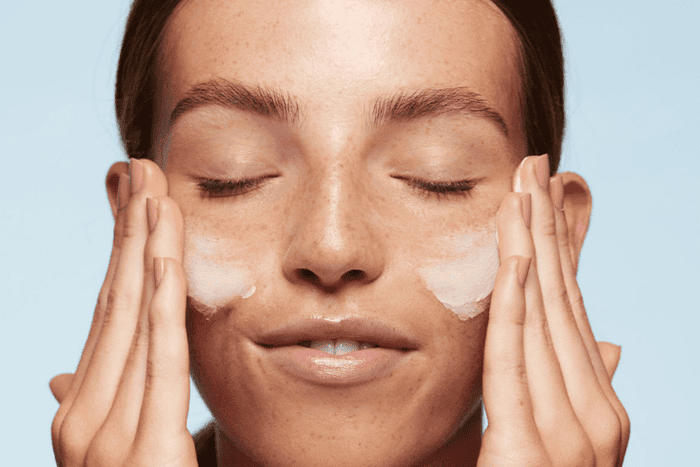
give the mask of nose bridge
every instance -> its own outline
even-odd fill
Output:
[[[375,280],[381,273],[383,267],[382,248],[369,220],[370,207],[363,182],[363,168],[356,157],[343,159],[325,154],[315,163],[310,164],[308,177],[298,199],[298,216],[295,220],[291,241],[284,262],[285,275],[292,281],[302,280],[316,283],[325,288],[337,288],[348,282],[367,282]]]

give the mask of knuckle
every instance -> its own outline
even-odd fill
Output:
[[[485,367],[484,372],[490,376],[494,376],[501,378],[505,381],[515,381],[520,382],[525,386],[527,386],[527,376],[525,363],[523,358],[511,356],[505,356],[497,363],[499,364],[490,365],[488,369]]]
[[[580,422],[574,413],[568,414],[564,412],[553,412],[543,418],[542,423],[538,419],[538,425],[548,452],[554,465],[558,467],[592,467],[596,465],[595,451],[591,442]]]
[[[581,311],[585,310],[584,301],[583,297],[578,287],[577,287],[572,290],[564,293],[568,298],[568,302],[570,305],[572,310],[581,310]]]
[[[52,423],[51,428],[51,432],[52,442],[55,449],[59,445],[60,439],[60,434],[62,425],[65,418],[65,412],[60,407],[59,410],[54,417]]]
[[[73,412],[69,412],[60,427],[58,435],[58,442],[56,448],[63,465],[82,465],[89,442],[85,428],[85,424],[81,418]]]
[[[103,324],[105,324],[124,314],[129,308],[129,303],[137,303],[137,298],[132,293],[125,291],[117,292],[115,288],[111,288],[107,296],[107,301],[103,319]]]
[[[589,441],[586,439],[585,444],[578,445],[573,447],[570,453],[571,455],[567,464],[573,467],[596,467],[596,459],[595,454]]]
[[[104,466],[122,465],[122,450],[130,444],[120,437],[109,431],[103,426],[98,432],[88,448],[85,458],[85,465],[93,467]]]
[[[554,217],[551,215],[546,215],[542,216],[539,216],[539,220],[537,229],[539,234],[546,237],[556,237],[556,225]]]
[[[590,434],[591,440],[595,450],[599,455],[596,457],[603,458],[616,459],[620,448],[621,438],[621,426],[619,418],[613,409],[609,407],[604,414],[600,415],[598,419],[599,423],[594,432]]]
[[[104,333],[105,328],[109,326],[119,326],[119,316],[124,315],[118,308],[114,308],[108,308],[105,312],[102,318],[102,325],[101,329]]]
[[[94,311],[95,315],[99,314],[103,314],[108,305],[110,291],[103,288],[100,292],[98,296]]]
[[[557,301],[554,303],[562,304],[568,308],[571,304],[571,298],[569,295],[569,293],[563,285],[560,287],[556,287],[553,298]]]
[[[620,426],[621,435],[623,439],[628,439],[630,434],[631,428],[631,422],[628,414],[626,410],[620,404],[620,411],[618,414],[618,418]]]
[[[503,227],[503,224],[510,222],[513,217],[513,213],[519,212],[520,208],[520,193],[508,193],[500,205],[496,215],[497,222],[500,227]]]
[[[542,312],[532,312],[525,315],[524,331],[536,338],[545,338],[549,344],[549,327],[546,318]]]
[[[140,237],[143,233],[143,228],[135,218],[131,215],[129,213],[130,206],[127,207],[127,212],[124,219],[123,224],[121,235],[121,241],[123,242],[128,239],[132,238],[136,238]]]
[[[569,240],[568,236],[565,231],[564,232],[561,226],[560,227],[557,231],[558,232],[557,239],[557,243],[560,249],[568,249],[569,247]]]
[[[122,227],[121,223],[118,219],[114,226],[113,235],[112,248],[115,250],[119,249],[121,244],[122,238]]]
[[[559,466],[584,467],[594,467],[596,464],[596,457],[591,444],[589,440],[584,437],[574,441],[569,445],[567,447],[565,453],[562,454],[562,458],[553,464]]]

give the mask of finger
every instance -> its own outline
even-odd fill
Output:
[[[109,291],[112,285],[119,262],[121,247],[121,243],[126,207],[130,198],[130,181],[128,175],[122,172],[119,176],[117,197],[119,206],[115,218],[113,245],[107,273],[99,294],[91,325],[90,331],[74,376],[69,387],[53,420],[51,429],[54,449],[57,460],[64,460],[69,463],[64,457],[76,457],[76,461],[81,461],[87,446],[72,446],[76,449],[66,447],[69,443],[75,445],[71,438],[80,438],[80,433],[82,422],[77,416],[74,420],[75,430],[63,426],[66,417],[73,407],[73,403],[81,386],[101,332]],[[59,441],[61,437],[65,438],[63,442]],[[68,448],[71,453],[65,452]]]
[[[147,197],[155,196],[154,190],[162,189],[162,184],[157,183],[158,177],[164,178],[163,172],[144,169],[156,167],[152,162],[133,159],[130,166],[130,184],[128,204],[124,207],[122,234],[118,261],[113,280],[108,293],[100,332],[83,379],[61,429],[61,436],[75,437],[70,443],[78,457],[86,453],[88,444],[104,421],[112,405],[132,345],[138,319],[143,288],[143,255],[148,232],[145,206]]]
[[[124,208],[128,203],[130,195],[130,183],[128,175],[120,173],[118,184],[118,198],[120,206],[115,217],[113,241],[107,272],[100,290],[89,333],[70,388],[64,399],[65,404],[62,408],[65,412],[69,409],[82,382],[100,332],[109,289],[113,281],[119,258],[124,217]]]
[[[549,168],[547,155],[530,159],[522,166],[521,181],[523,190],[532,194],[532,235],[537,254],[538,271],[549,332],[564,379],[571,404],[595,451],[596,462],[601,465],[611,465],[618,455],[619,441],[619,425],[617,416],[602,389],[572,311],[562,271],[555,211],[562,213],[563,193],[549,193]]]
[[[531,193],[533,216],[531,226],[533,240],[537,255],[538,273],[540,281],[546,316],[555,350],[562,369],[570,396],[577,400],[587,399],[586,395],[596,391],[598,396],[603,397],[601,390],[591,391],[590,385],[599,386],[585,346],[572,312],[562,271],[556,227],[555,211],[549,191],[549,167],[547,155],[535,158],[529,158],[520,174],[523,191]]]
[[[537,259],[530,266],[530,272],[524,287],[526,308],[523,343],[528,384],[536,426],[550,459],[557,465],[577,465],[581,462],[594,462],[592,447],[571,405],[562,373],[549,334],[537,269]],[[535,247],[526,222],[523,222],[521,212],[530,212],[529,208],[521,209],[507,198],[498,211],[497,219],[499,230],[499,249],[502,255],[535,255]],[[529,205],[530,195],[518,194],[524,206]]]
[[[141,404],[146,383],[147,363],[149,348],[149,309],[155,287],[153,275],[153,266],[145,267],[144,286],[144,296],[149,299],[149,303],[143,306],[133,347],[125,366],[123,375],[112,407],[101,431],[105,431],[105,436],[113,436],[116,431],[126,438],[131,439],[135,436],[141,414]],[[145,247],[144,264],[152,264],[155,257],[172,257],[181,262],[183,253],[183,223],[179,208],[171,198],[162,195],[161,197],[147,199],[147,214],[150,233]]]
[[[60,374],[52,378],[49,383],[50,389],[53,395],[59,403],[59,405],[64,398],[68,391],[74,376],[72,373],[67,373],[63,374]]]
[[[608,375],[611,380],[618,366],[621,354],[621,347],[611,343],[602,341],[596,343]]]
[[[530,258],[515,256],[502,260],[497,276],[490,307],[484,355],[483,386],[485,410],[489,421],[489,429],[508,439],[514,439],[518,442],[539,442],[529,394],[523,345],[523,328],[525,320],[525,301],[523,284],[530,266]],[[523,439],[523,434],[529,435],[529,439]]]
[[[612,374],[619,360],[619,351],[606,346],[607,360],[603,358],[601,348],[596,341],[587,315],[578,283],[576,279],[576,264],[572,259],[570,253],[574,248],[569,243],[570,237],[565,212],[561,210],[554,210],[557,236],[560,251],[561,265],[567,293],[576,324],[585,346],[592,366],[598,380],[599,386],[617,415],[619,430],[618,465],[622,464],[629,438],[630,428],[630,422],[626,411],[611,385]],[[563,181],[560,174],[551,181],[553,198],[563,196]]]
[[[164,452],[173,457],[162,462],[166,464],[172,460],[180,460],[184,454],[194,454],[194,445],[186,425],[189,402],[189,359],[187,335],[185,326],[186,282],[185,274],[179,261],[172,258],[155,258],[154,263],[154,273],[157,286],[149,311],[149,346],[147,379],[141,417],[135,442],[135,449],[141,457],[147,445],[149,451]]]

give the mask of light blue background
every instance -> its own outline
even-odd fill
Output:
[[[622,359],[613,383],[632,420],[632,435],[625,465],[640,467],[665,465],[682,466],[696,462],[700,342],[700,257],[699,120],[700,98],[700,9],[694,1],[558,0],[557,6],[566,43],[568,118],[562,169],[577,171],[587,179],[594,197],[593,217],[578,276],[597,338],[622,345]],[[113,114],[113,87],[120,40],[129,5],[126,0],[100,1],[0,0],[0,290],[2,378],[0,385],[0,465],[53,465],[49,428],[57,406],[47,386],[51,375],[74,370],[87,334],[96,297],[102,281],[110,249],[112,221],[105,195],[104,177],[111,163],[123,158]],[[196,430],[209,415],[199,399],[193,400],[189,427]]]

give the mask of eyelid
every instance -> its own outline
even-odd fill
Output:
[[[199,178],[197,184],[204,198],[221,198],[242,196],[258,189],[268,179],[279,177],[279,175],[265,175],[259,177],[244,179],[237,179],[229,180],[221,179]],[[410,187],[418,191],[422,196],[435,197],[439,200],[448,196],[463,197],[469,195],[472,190],[482,179],[467,179],[455,181],[429,181],[416,178],[395,175],[391,178],[402,180]]]
[[[254,178],[238,179],[223,179],[201,178],[197,179],[197,185],[203,197],[210,198],[222,198],[242,196],[258,189],[268,179],[279,177],[279,175],[265,175]]]
[[[452,196],[459,197],[463,197],[471,195],[471,190],[483,179],[467,179],[455,181],[430,181],[409,177],[396,175],[391,177],[403,181],[412,188],[418,191],[422,195],[428,197],[436,197],[439,201],[443,197],[448,197]]]

